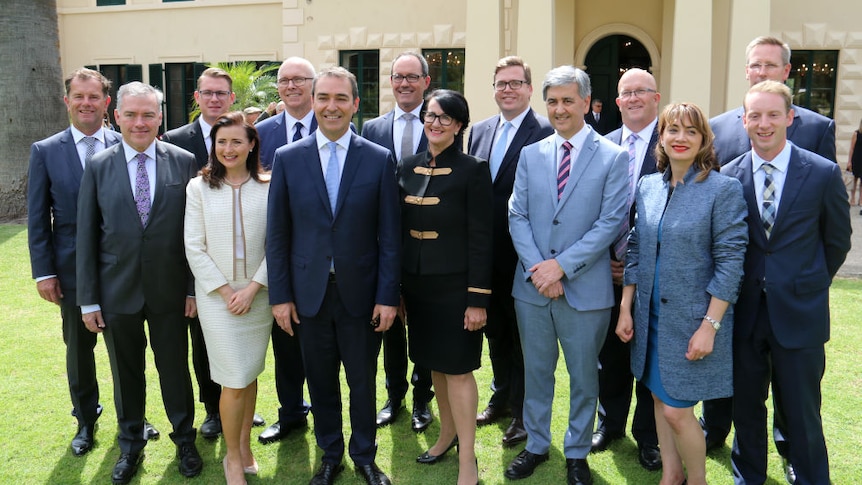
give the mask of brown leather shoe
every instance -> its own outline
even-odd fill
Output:
[[[497,407],[489,405],[481,412],[477,414],[477,426],[484,426],[492,424],[502,418],[511,415],[511,412],[507,409],[501,409]]]
[[[527,433],[521,418],[513,418],[510,424],[506,430],[502,439],[502,443],[504,447],[510,447],[527,440]]]

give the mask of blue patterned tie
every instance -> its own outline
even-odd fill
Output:
[[[330,203],[332,213],[334,216],[336,205],[340,181],[340,177],[337,153],[337,148],[338,146],[336,142],[329,142],[330,155],[325,176],[325,181]]]
[[[776,212],[774,192],[776,188],[772,175],[775,167],[769,163],[764,163],[761,166],[765,173],[761,216],[764,229],[768,240],[771,234],[774,225]]]
[[[490,166],[492,181],[496,179],[499,170],[506,152],[508,139],[508,132],[512,124],[507,120],[503,125],[503,129],[497,141],[492,150],[490,160]]]
[[[148,221],[151,205],[150,198],[150,186],[148,174],[146,168],[147,155],[140,152],[137,156],[137,166],[135,184],[135,191],[134,198],[136,206],[142,225],[146,228]]]
[[[571,156],[571,150],[573,146],[568,140],[563,143],[563,155],[559,166],[557,179],[558,199],[560,199],[567,183],[570,174]]]
[[[302,135],[301,130],[303,128],[303,124],[301,122],[297,122],[294,126],[295,131],[293,137],[291,141],[294,142],[298,141],[302,139]]]

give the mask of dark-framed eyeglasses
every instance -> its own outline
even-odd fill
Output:
[[[277,85],[284,87],[288,86],[292,82],[294,86],[299,87],[303,86],[306,82],[314,79],[315,78],[303,77],[297,77],[293,78],[281,78],[277,80]]]
[[[504,81],[500,81],[496,81],[493,85],[495,91],[504,91],[507,85],[511,90],[518,90],[524,85],[528,82],[524,80],[516,80]]]
[[[417,83],[422,77],[422,76],[415,74],[409,74],[405,75],[397,74],[393,74],[389,77],[393,83],[400,83],[406,80],[408,83],[413,84]]]
[[[449,126],[453,123],[454,119],[450,116],[444,113],[439,115],[430,111],[425,113],[423,118],[425,123],[432,125],[435,121],[439,121],[442,126]]]
[[[214,96],[218,99],[225,99],[232,93],[229,91],[220,91],[205,90],[201,91],[197,91],[202,98],[206,98],[208,99]]]

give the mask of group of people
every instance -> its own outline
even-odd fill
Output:
[[[91,450],[100,408],[93,355],[97,332],[104,335],[114,382],[121,454],[112,472],[113,483],[128,483],[137,472],[147,438],[156,433],[145,420],[145,320],[182,475],[197,476],[204,464],[195,446],[194,409],[187,345],[190,328],[195,372],[207,415],[200,428],[204,437],[223,435],[226,449],[223,466],[227,484],[241,484],[259,469],[250,445],[258,386],[270,340],[274,355],[279,418],[257,437],[270,444],[305,426],[313,404],[315,438],[324,455],[311,484],[332,484],[345,466],[340,368],[345,369],[351,430],[347,451],[357,473],[369,484],[391,483],[376,463],[376,430],[397,420],[406,404],[408,359],[414,362],[411,428],[420,433],[434,420],[429,404],[435,398],[440,425],[437,440],[415,460],[422,465],[436,464],[457,446],[459,485],[479,483],[475,428],[511,417],[500,445],[527,444],[505,470],[507,479],[524,479],[549,458],[555,370],[561,348],[569,376],[568,428],[563,442],[568,484],[594,483],[586,458],[623,436],[634,385],[637,402],[632,429],[643,468],[663,471],[661,484],[706,484],[705,455],[737,425],[732,458],[736,483],[763,483],[766,478],[766,405],[770,383],[775,401],[775,425],[791,483],[828,484],[828,462],[820,417],[820,386],[829,331],[828,289],[850,246],[849,202],[835,159],[834,123],[793,104],[786,85],[791,50],[779,40],[760,36],[748,46],[746,73],[751,85],[742,108],[710,120],[692,103],[671,103],[658,113],[660,96],[653,75],[635,67],[622,75],[616,100],[624,125],[605,136],[587,125],[601,120],[586,72],[566,65],[548,71],[541,86],[547,118],[528,106],[533,89],[530,67],[517,56],[504,57],[494,66],[493,91],[500,113],[473,125],[463,153],[471,113],[464,95],[444,88],[425,94],[431,80],[424,56],[407,51],[392,61],[390,78],[396,108],[364,125],[360,136],[350,122],[360,103],[356,77],[340,66],[316,72],[309,61],[294,57],[283,61],[276,81],[285,110],[255,124],[231,108],[233,82],[225,71],[212,67],[201,74],[195,94],[202,116],[158,139],[162,99],[159,90],[136,81],[119,87],[115,115],[121,135],[102,128],[111,83],[95,70],[78,69],[65,82],[71,128],[32,145],[28,196],[31,260],[39,294],[61,307],[70,392],[79,425],[71,449],[79,456]],[[475,371],[480,365],[483,333],[487,336],[493,373],[492,396],[480,413]],[[377,359],[382,344],[388,397],[379,412],[375,404]],[[693,412],[698,401],[705,401],[701,423]],[[311,405],[302,398],[306,381]]]

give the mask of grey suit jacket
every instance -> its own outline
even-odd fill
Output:
[[[393,136],[394,110],[383,115],[368,121],[362,125],[362,137],[371,141],[390,150],[395,158],[395,143]],[[427,138],[423,132],[420,136],[420,141],[415,153],[423,153],[427,148]]]
[[[583,311],[609,308],[614,304],[608,248],[612,243],[627,212],[627,172],[628,156],[625,151],[589,128],[589,132],[582,149],[572,164],[568,182],[559,201],[557,197],[557,182],[558,148],[555,134],[522,149],[518,164],[513,192],[509,204],[510,234],[519,259],[514,278],[512,294],[514,298],[536,305],[546,305],[551,301],[539,293],[531,282],[529,268],[542,261],[555,258],[565,271],[562,282],[567,303],[573,308]]]
[[[151,311],[158,313],[183,311],[186,295],[194,295],[193,282],[186,263],[183,239],[183,227],[186,186],[197,170],[193,154],[172,145],[156,141],[156,181],[148,224],[145,229],[141,224],[130,185],[123,144],[118,144],[94,156],[84,171],[78,203],[77,299],[79,305],[99,304],[105,313],[131,314],[140,311],[145,303]]]

